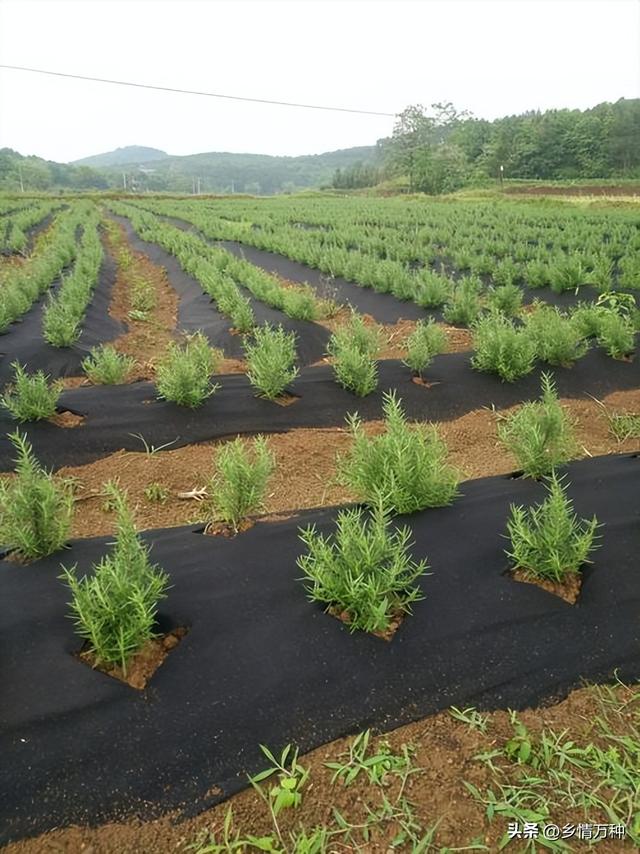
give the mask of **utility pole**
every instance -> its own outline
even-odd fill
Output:
[[[201,180],[199,176],[197,179],[197,195],[200,195]]]
[[[234,194],[235,190],[235,186],[233,178],[231,181],[231,194]]]
[[[19,163],[18,167],[20,186],[21,192],[24,193],[24,187],[22,171],[21,165]]]
[[[125,172],[122,173],[123,183],[123,188],[126,193],[127,188],[126,175],[126,173]]]
[[[504,167],[501,163],[500,168],[499,176],[500,178],[500,185],[502,191],[504,184]]]

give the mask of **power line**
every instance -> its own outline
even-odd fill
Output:
[[[185,89],[126,81],[101,78],[12,65],[0,64],[0,68],[17,71],[22,71],[39,74],[138,88],[176,93],[210,97],[221,99],[309,109],[343,112],[347,113],[395,118],[397,114],[391,113],[323,105],[298,103],[248,97]]]

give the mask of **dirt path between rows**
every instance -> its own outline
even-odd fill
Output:
[[[147,454],[141,443],[139,452],[121,451],[86,465],[60,469],[59,476],[74,479],[77,501],[72,536],[87,537],[114,533],[114,516],[105,507],[102,484],[116,476],[137,507],[136,516],[139,529],[147,529],[197,523],[203,520],[203,510],[196,499],[179,498],[177,494],[205,487],[214,470],[216,453],[224,442],[213,441]],[[268,490],[265,514],[291,514],[300,509],[340,504],[356,498],[337,479],[336,457],[347,451],[351,439],[344,428],[314,429],[310,428],[269,435],[269,444],[276,458],[276,470]],[[497,440],[495,415],[488,408],[476,410],[456,419],[436,424],[450,450],[450,460],[466,479],[509,473],[517,468],[516,461]],[[591,399],[566,399],[561,402],[576,421],[577,438],[582,457],[636,451],[640,443],[636,438],[619,443],[610,433],[602,405]],[[640,412],[640,390],[613,392],[603,401],[611,412]],[[374,436],[383,430],[383,421],[365,422],[366,433]]]

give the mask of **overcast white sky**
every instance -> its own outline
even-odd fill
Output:
[[[640,94],[640,2],[634,0],[316,0],[29,0],[0,0],[0,63],[261,98],[350,107],[395,113],[409,104],[448,100],[480,117],[493,118],[530,109],[589,106]],[[215,150],[295,155],[369,144],[390,133],[394,119],[250,104],[56,78],[0,69],[0,145],[63,162],[130,144],[149,145],[177,155]]]

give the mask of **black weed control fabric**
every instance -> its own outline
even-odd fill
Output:
[[[640,679],[640,582],[637,557],[640,550],[640,459],[614,455],[569,465],[570,492],[580,516],[596,514],[604,526],[594,565],[586,570],[580,601],[575,607],[535,586],[516,582],[505,575],[504,532],[510,503],[540,501],[544,489],[536,482],[499,477],[466,482],[455,505],[407,517],[414,534],[413,557],[428,559],[431,573],[420,581],[426,598],[417,604],[390,644],[362,633],[350,634],[345,626],[306,598],[295,561],[301,551],[297,525],[314,523],[325,534],[334,529],[335,509],[309,512],[280,523],[260,523],[234,539],[207,537],[185,528],[147,532],[154,560],[170,574],[172,587],[161,608],[160,627],[189,626],[189,633],[156,673],[142,694],[80,663],[73,655],[80,647],[67,614],[68,591],[58,579],[61,560],[86,572],[108,549],[106,538],[73,542],[69,550],[28,566],[0,563],[3,606],[0,622],[0,649],[2,654],[0,820],[3,842],[71,823],[94,823],[131,814],[146,816],[184,806],[194,813],[246,786],[246,775],[264,768],[259,743],[278,749],[295,742],[303,751],[367,727],[388,729],[449,707],[522,708],[561,697],[584,681],[604,681],[616,671],[622,680]],[[206,796],[218,785],[222,794]]]
[[[63,392],[59,406],[87,417],[83,425],[69,430],[42,421],[23,425],[39,458],[47,466],[81,465],[121,449],[142,450],[141,440],[132,433],[140,434],[155,447],[169,443],[174,447],[240,434],[282,432],[297,428],[342,426],[348,413],[357,411],[365,421],[382,418],[382,394],[395,388],[410,419],[447,421],[484,406],[509,407],[540,395],[540,369],[513,384],[503,383],[495,376],[474,371],[469,364],[470,353],[454,353],[437,357],[428,372],[428,380],[434,384],[428,389],[411,382],[410,371],[397,360],[380,362],[378,392],[363,398],[358,398],[335,383],[331,367],[327,365],[304,369],[290,388],[300,399],[286,407],[258,398],[244,375],[234,374],[215,378],[222,388],[198,409],[193,410],[158,400],[153,386],[147,382],[121,386],[78,388]],[[603,352],[594,350],[569,369],[554,369],[560,397],[579,398],[590,394],[600,399],[615,390],[634,389],[640,387],[640,361],[622,362],[608,358]],[[7,412],[0,412],[0,472],[12,469],[13,452],[5,434],[16,427]]]
[[[427,316],[424,309],[411,302],[402,302],[390,294],[380,293],[339,278],[330,277],[318,270],[289,259],[284,256],[234,241],[218,241],[208,238],[191,223],[175,217],[161,217],[180,229],[194,232],[202,239],[225,249],[238,257],[242,258],[269,273],[273,273],[287,280],[301,284],[309,284],[321,297],[334,299],[340,304],[349,304],[362,313],[367,313],[381,323],[394,323],[401,319],[421,319]]]
[[[316,269],[278,254],[236,241],[209,241],[267,271],[294,282],[309,284],[320,296],[333,298],[340,303],[350,305],[359,312],[368,314],[381,323],[392,324],[402,319],[414,320],[429,317],[439,320],[443,319],[443,310],[423,308],[410,301],[402,301],[391,294],[377,292],[371,288],[337,277],[332,277]],[[522,284],[525,304],[538,300],[565,309],[575,306],[581,301],[588,302],[597,299],[599,293],[595,287],[585,286],[558,294],[547,287],[535,289]],[[162,217],[177,227],[197,233],[202,239],[209,239],[194,226],[186,221],[173,217]],[[450,259],[440,259],[431,265],[434,270],[439,270],[440,261],[446,262],[448,276],[456,281],[469,274],[452,270]],[[485,275],[480,277],[487,286],[491,284],[491,276]],[[639,296],[634,294],[637,303]]]
[[[14,371],[10,364],[16,360],[30,371],[43,370],[53,378],[77,375],[81,373],[81,363],[92,347],[114,339],[124,332],[124,326],[109,314],[112,287],[115,281],[115,263],[109,255],[105,255],[95,290],[83,322],[81,336],[75,344],[68,348],[56,348],[46,342],[42,334],[42,313],[47,300],[46,294],[19,322],[13,324],[6,333],[0,335],[0,388],[13,379]]]
[[[350,304],[360,312],[369,314],[381,323],[394,323],[401,319],[420,319],[428,316],[443,320],[442,310],[423,308],[412,302],[399,300],[391,294],[377,292],[370,288],[338,278],[333,278],[315,269],[277,254],[234,241],[221,241],[218,245],[266,270],[298,283],[308,283],[321,295],[331,296],[339,302]],[[599,292],[595,287],[581,286],[577,292],[573,290],[556,293],[548,287],[534,289],[522,284],[525,305],[536,300],[565,309],[575,306],[580,302],[590,302],[598,298]],[[456,281],[469,273],[451,272],[451,265],[447,263],[447,275]],[[486,286],[491,283],[490,275],[481,276]],[[439,270],[439,261],[432,265],[434,270]],[[631,292],[638,303],[639,298],[637,292]]]
[[[229,318],[219,313],[210,297],[204,293],[198,281],[185,273],[176,258],[157,245],[140,239],[126,218],[113,216],[116,220],[124,226],[130,243],[134,249],[147,255],[152,262],[165,268],[171,284],[179,295],[178,327],[188,332],[200,330],[207,336],[211,344],[222,349],[228,357],[242,358],[244,354],[241,336],[230,334],[231,323]],[[308,365],[318,361],[325,355],[329,333],[324,327],[312,322],[294,320],[283,313],[253,298],[246,290],[244,295],[248,297],[258,324],[280,325],[286,330],[296,333],[296,348],[301,365]]]

